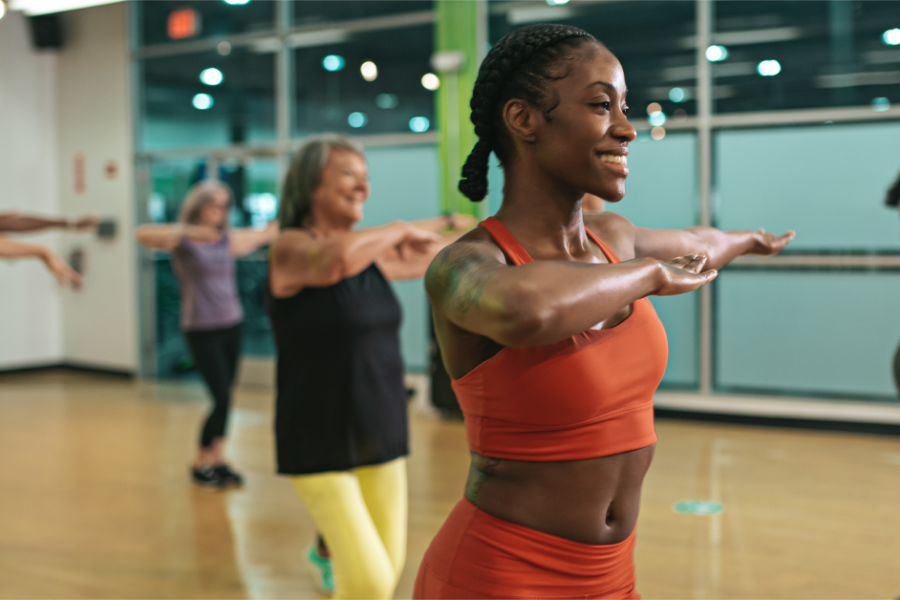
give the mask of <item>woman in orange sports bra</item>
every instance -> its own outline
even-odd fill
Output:
[[[633,551],[641,485],[654,450],[653,395],[665,371],[668,351],[665,332],[647,296],[688,293],[713,280],[717,269],[744,253],[775,254],[793,239],[792,231],[781,236],[751,231],[724,232],[703,226],[679,230],[645,230],[614,213],[582,214],[581,199],[586,192],[616,203],[624,197],[628,146],[637,133],[627,119],[625,78],[619,61],[596,39],[574,26],[541,24],[521,28],[498,41],[482,63],[471,101],[473,123],[479,139],[464,167],[460,190],[475,202],[486,196],[488,156],[495,152],[505,171],[504,203],[496,215],[437,255],[426,276],[437,337],[466,421],[472,461],[464,495],[427,550],[416,581],[415,598],[638,598],[634,584]]]

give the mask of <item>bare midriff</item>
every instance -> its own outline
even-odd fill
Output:
[[[635,526],[638,515],[642,482],[652,460],[655,444],[647,447],[615,455],[581,460],[546,462],[533,462],[490,458],[473,453],[466,488],[466,498],[485,513],[502,520],[569,540],[589,544],[615,544],[628,538]]]

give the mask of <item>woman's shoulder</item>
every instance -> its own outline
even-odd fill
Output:
[[[634,233],[635,227],[631,221],[622,215],[613,212],[606,211],[598,213],[584,213],[584,226],[593,233],[612,249],[621,260],[629,260],[634,258]]]

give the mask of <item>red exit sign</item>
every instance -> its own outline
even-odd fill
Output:
[[[167,24],[167,32],[170,39],[184,39],[192,37],[200,33],[200,15],[193,8],[183,8],[169,13]]]

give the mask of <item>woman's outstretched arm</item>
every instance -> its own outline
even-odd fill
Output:
[[[177,223],[179,224],[147,224],[139,226],[135,232],[136,241],[143,247],[160,250],[172,250],[178,246],[182,239],[188,239],[192,241],[212,243],[220,240],[222,233],[217,229],[212,227]]]
[[[796,232],[790,231],[781,235],[768,233],[761,229],[757,231],[742,230],[738,231],[724,231],[710,227],[691,227],[684,229],[648,229],[635,226],[626,218],[613,213],[590,216],[585,222],[587,226],[601,230],[609,237],[620,240],[622,246],[633,249],[633,258],[654,258],[660,260],[670,260],[675,257],[691,254],[703,254],[708,257],[706,267],[719,270],[738,257],[747,254],[773,255],[778,253],[794,239]]]
[[[334,234],[321,238],[314,237],[309,231],[301,229],[289,229],[282,231],[272,246],[270,266],[270,291],[277,297],[287,297],[295,294],[305,287],[321,287],[331,285],[361,272],[387,252],[405,244],[413,252],[426,252],[430,246],[438,242],[440,236],[405,222],[399,221],[387,225]]]
[[[84,216],[74,221],[61,217],[44,217],[32,215],[21,215],[17,213],[0,214],[0,232],[12,232],[19,233],[34,232],[49,229],[73,229],[84,231],[95,230],[100,220],[94,216]]]
[[[685,257],[669,262],[648,258],[615,264],[592,264],[569,261],[540,261],[512,267],[505,264],[504,257],[497,247],[485,241],[464,238],[440,252],[426,274],[426,288],[434,310],[443,317],[464,330],[487,337],[504,346],[521,347],[551,344],[586,330],[610,317],[623,307],[649,295],[673,295],[692,291],[715,278],[716,271],[703,271],[705,256]]]
[[[81,276],[75,271],[60,257],[56,253],[44,246],[19,242],[0,236],[0,258],[12,259],[33,258],[41,259],[50,272],[54,275],[61,286],[65,287],[70,286],[76,288],[81,285]]]
[[[236,228],[229,231],[230,244],[232,257],[241,257],[250,254],[259,248],[272,243],[278,237],[279,231],[278,220],[271,220],[264,229],[244,228]]]

